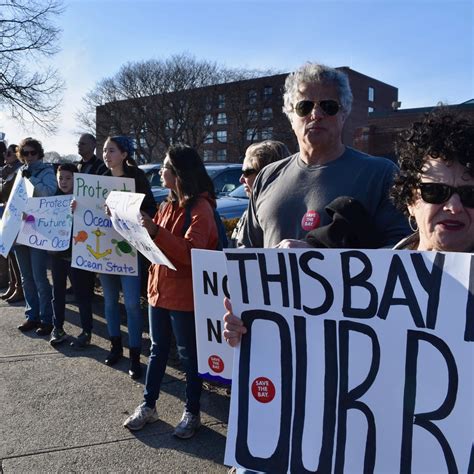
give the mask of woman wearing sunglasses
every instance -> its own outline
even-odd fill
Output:
[[[474,252],[474,122],[463,119],[459,114],[440,109],[426,117],[422,122],[414,123],[410,129],[399,138],[397,145],[400,167],[400,172],[394,183],[391,194],[396,206],[408,216],[413,234],[399,243],[394,249],[403,249],[466,252]]]
[[[18,328],[22,332],[30,331],[35,329],[37,334],[43,336],[48,336],[53,329],[52,320],[52,295],[51,286],[47,277],[48,254],[46,250],[20,245],[15,245],[14,250],[18,262],[26,305],[25,313],[26,319]],[[21,142],[18,148],[19,159],[24,163],[18,172],[34,186],[34,197],[54,196],[57,190],[57,182],[53,166],[43,162],[44,153],[42,145],[38,140],[28,137]]]
[[[253,184],[258,173],[267,165],[274,162],[290,156],[290,152],[285,144],[279,141],[271,140],[266,140],[259,143],[254,143],[247,148],[242,166],[242,174],[240,178],[240,183],[244,185],[245,192],[250,199],[252,193]],[[243,230],[247,217],[247,210],[245,210],[233,231],[231,239],[235,246],[249,246],[249,243],[243,242]]]

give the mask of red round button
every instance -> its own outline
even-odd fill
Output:
[[[257,377],[252,383],[251,389],[254,397],[258,402],[265,403],[269,403],[274,399],[275,395],[275,387],[272,381],[265,377]]]
[[[304,215],[301,221],[301,226],[303,230],[308,231],[312,230],[320,226],[320,217],[319,213],[313,210],[308,210]]]
[[[217,355],[211,355],[208,359],[208,364],[211,370],[217,373],[221,373],[224,369],[224,363],[222,359]]]

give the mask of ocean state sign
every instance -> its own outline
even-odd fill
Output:
[[[223,328],[222,317],[225,311],[223,305],[224,296],[230,297],[227,286],[226,259],[223,251],[215,251],[192,249],[193,286],[198,363],[198,371],[201,376],[208,379],[227,383],[231,383],[233,362],[233,350],[223,339],[222,332]]]
[[[124,275],[138,275],[137,253],[120,235],[113,227],[111,220],[105,213],[104,206],[107,197],[111,191],[118,191],[133,192],[135,188],[135,181],[131,178],[102,176],[74,173],[74,198],[77,204],[73,216],[73,222],[72,267],[100,273]]]
[[[399,472],[474,472],[473,423],[474,255],[454,253],[339,250],[252,250],[226,251],[229,285],[234,311],[241,316],[248,331],[235,353],[231,405],[225,463],[261,472],[344,472],[348,473]]]
[[[29,198],[24,211],[26,215],[16,241],[20,244],[49,251],[60,251],[68,249],[70,245],[71,232],[72,226],[72,217],[70,209],[70,204],[72,199],[72,195],[60,195],[56,196]]]
[[[33,197],[34,188],[30,181],[22,177],[21,173],[17,173],[15,180],[0,223],[0,255],[7,257],[20,229],[22,222],[22,214],[27,204],[28,198]]]
[[[111,220],[115,230],[131,245],[139,251],[152,263],[165,265],[169,268],[176,270],[175,266],[171,262],[157,246],[144,227],[140,224],[141,216],[140,207],[145,195],[141,193],[128,193],[112,191],[107,198],[106,203],[111,212]]]

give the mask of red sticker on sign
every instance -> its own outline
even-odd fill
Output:
[[[319,213],[313,210],[308,210],[304,215],[301,221],[301,226],[303,230],[308,231],[312,230],[320,226],[320,217]]]
[[[220,373],[224,370],[224,363],[222,359],[217,355],[211,355],[208,359],[208,364],[210,368],[213,372]]]
[[[275,387],[272,381],[265,377],[258,377],[253,381],[251,389],[253,395],[256,400],[262,403],[269,403],[274,399],[275,395]]]

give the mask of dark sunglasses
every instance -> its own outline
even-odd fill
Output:
[[[454,193],[458,194],[462,204],[465,207],[474,208],[474,186],[470,185],[455,187],[441,183],[420,183],[419,187],[422,199],[427,203],[434,204],[441,204],[449,200],[449,199]]]
[[[26,150],[22,150],[21,152],[21,156],[26,157],[31,156],[35,156],[39,153],[38,152],[34,150],[30,151]]]
[[[302,100],[296,103],[294,107],[295,113],[300,117],[304,117],[311,113],[316,104],[327,116],[333,116],[337,114],[341,107],[339,103],[336,100],[328,99],[326,100],[315,101],[307,100]]]
[[[252,168],[248,168],[246,169],[242,169],[242,175],[247,178],[257,173],[258,172],[254,169]]]

